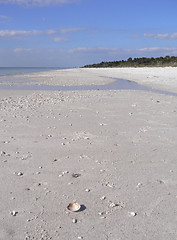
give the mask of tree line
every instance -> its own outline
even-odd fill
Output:
[[[153,58],[155,57],[148,58],[144,57],[140,58],[136,58],[132,59],[130,56],[127,60],[116,61],[108,62],[103,62],[95,64],[88,65],[82,66],[85,68],[97,68],[116,67],[169,67],[167,66],[177,67],[177,57],[173,56],[164,56],[166,57],[161,57]]]

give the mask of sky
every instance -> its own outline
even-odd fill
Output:
[[[129,58],[142,57],[177,56],[177,0],[0,0],[0,67],[79,67],[88,64],[98,63],[104,61],[112,61],[125,60]]]

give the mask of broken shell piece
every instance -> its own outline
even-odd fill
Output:
[[[134,212],[130,212],[127,214],[131,217],[135,217],[137,214]]]
[[[17,175],[18,176],[22,176],[24,174],[22,172],[18,172]]]
[[[106,198],[107,197],[103,196],[99,199],[101,200],[105,200]]]
[[[17,212],[13,210],[13,211],[10,212],[11,217],[12,216],[16,216],[18,212]]]
[[[85,189],[86,192],[90,192],[90,189]]]
[[[81,207],[78,203],[74,202],[75,203],[70,203],[67,207],[68,210],[72,212],[76,212],[80,210]]]
[[[119,205],[117,204],[112,202],[109,206],[111,208],[113,208]]]
[[[105,214],[105,212],[99,212],[98,214],[101,216]]]
[[[81,176],[82,175],[78,173],[74,173],[73,172],[72,177],[77,178]]]

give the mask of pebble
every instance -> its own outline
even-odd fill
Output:
[[[78,239],[83,239],[83,237],[82,236],[78,236]]]

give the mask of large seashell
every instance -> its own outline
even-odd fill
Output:
[[[70,203],[67,207],[68,210],[72,212],[76,212],[80,210],[81,207],[78,203],[74,202],[75,203]]]

